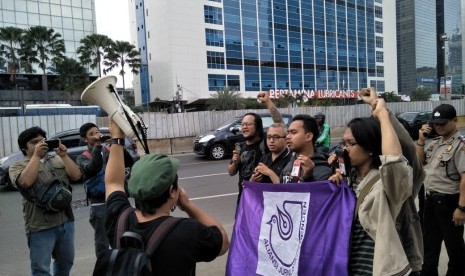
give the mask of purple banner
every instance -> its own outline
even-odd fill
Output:
[[[268,276],[279,275],[306,275],[343,276],[348,274],[349,241],[355,203],[355,197],[349,187],[345,183],[340,186],[328,181],[279,185],[244,182],[244,188],[236,216],[236,220],[231,239],[226,271],[226,275],[264,275]]]

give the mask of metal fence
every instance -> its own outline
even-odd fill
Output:
[[[261,109],[257,110],[208,111],[170,114],[160,113],[145,113],[139,114],[148,128],[148,139],[159,139],[189,137],[203,133],[216,128],[228,120],[237,116],[241,116],[247,112],[266,113],[267,109]],[[46,130],[49,136],[61,131],[80,127],[84,122],[93,122],[100,126],[106,126],[108,121],[104,118],[97,118],[93,115],[64,115],[57,116],[5,117],[1,118],[0,150],[0,157],[8,155],[14,152],[18,151],[17,142],[17,137],[20,132],[27,128],[37,125]],[[293,115],[300,114],[308,114],[312,115],[318,112],[322,112],[326,114],[327,121],[331,127],[344,127],[350,119],[357,117],[363,117],[370,116],[370,110],[366,104],[358,104],[360,105],[342,106],[279,108],[280,112]],[[406,111],[417,111],[419,110],[430,111],[442,102],[425,101],[423,102],[412,102],[388,103],[390,109],[395,113]],[[465,115],[465,100],[454,100],[446,102],[453,105],[457,110],[458,117]]]

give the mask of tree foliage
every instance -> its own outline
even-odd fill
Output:
[[[80,61],[84,64],[89,65],[91,69],[99,68],[99,77],[101,77],[101,72],[100,63],[104,60],[110,49],[112,44],[114,44],[113,40],[108,37],[109,36],[98,34],[92,34],[88,35],[80,40],[81,45],[77,49],[77,53],[79,56]]]
[[[224,87],[223,89],[218,91],[214,94],[211,94],[210,97],[207,101],[208,109],[211,110],[234,110],[243,108],[243,104],[242,99],[240,94],[228,87]]]
[[[124,75],[126,74],[125,69],[126,64],[130,69],[133,74],[138,74],[141,66],[141,62],[140,55],[135,46],[126,41],[115,41],[111,46],[108,53],[105,58],[104,65],[108,67],[103,70],[104,74],[105,74],[111,71],[116,68],[120,68],[119,75],[121,75],[123,80],[123,88],[125,91],[125,84]]]
[[[398,102],[402,101],[400,96],[399,96],[393,91],[389,92],[385,92],[380,96],[387,102]]]
[[[56,70],[58,74],[57,82],[61,89],[66,92],[72,97],[74,96],[74,93],[83,90],[89,83],[89,78],[88,74],[83,66],[79,62],[74,59],[65,57],[61,62],[57,64]]]
[[[63,60],[65,52],[65,45],[61,35],[53,29],[49,29],[43,26],[34,26],[26,30],[24,38],[22,41],[23,56],[23,60],[28,63],[27,70],[31,73],[36,72],[31,65],[36,64],[42,69],[44,76],[46,73],[46,69],[50,66],[54,67],[55,65]]]
[[[0,62],[8,62],[8,70],[7,70],[10,75],[10,81],[15,83],[15,77],[19,70],[19,61],[21,54],[21,42],[23,38],[23,29],[15,27],[9,26],[0,28]]]
[[[411,93],[411,100],[414,101],[428,101],[431,96],[432,92],[430,88],[422,86],[420,86],[416,88],[416,90]]]

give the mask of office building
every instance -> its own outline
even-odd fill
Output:
[[[376,87],[379,92],[397,91],[396,51],[395,40],[389,38],[395,37],[395,2],[384,0],[259,0],[205,0],[201,1],[179,0],[160,0],[156,1],[140,0],[129,0],[132,43],[138,45],[144,63],[141,72],[134,80],[136,105],[143,105],[155,101],[172,101],[180,98],[189,103],[208,98],[213,93],[228,85],[246,97],[254,97],[258,91],[290,91],[298,93],[305,91],[319,91],[321,96],[336,91],[356,91],[369,85]]]
[[[463,94],[463,39],[462,35],[464,2],[459,0],[396,0],[397,18],[397,41],[398,63],[398,91],[403,94],[410,94],[418,88],[425,88],[434,94],[444,91],[444,77],[446,75],[448,91],[452,90],[452,94]]]
[[[95,7],[94,0],[0,0],[0,27],[12,26],[24,29],[27,29],[32,26],[43,26],[54,29],[56,32],[61,34],[65,44],[66,50],[66,56],[77,59],[76,49],[80,46],[80,40],[84,37],[96,32]],[[36,67],[36,74],[22,74],[29,79],[29,90],[41,90],[40,86],[41,80],[42,70]],[[14,106],[18,104],[15,98],[16,91],[2,91],[0,100],[3,105],[9,105]],[[41,103],[43,100],[43,95],[37,91],[37,93],[26,93],[27,96],[32,94],[31,98],[27,99],[27,103]],[[65,100],[57,93],[50,98],[50,102],[61,102]],[[7,75],[7,64],[0,64],[0,75]],[[96,70],[89,71],[91,75],[97,75]],[[0,84],[0,90],[9,89],[4,87]],[[47,78],[53,78],[52,73]]]

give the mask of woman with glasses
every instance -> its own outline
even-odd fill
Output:
[[[391,121],[392,117],[387,109],[384,100],[372,97],[371,104],[373,117],[367,118],[356,118],[350,121],[344,133],[342,146],[347,153],[353,170],[349,182],[357,197],[357,203],[354,216],[354,223],[352,228],[349,267],[349,275],[407,275],[411,272],[411,268],[396,228],[396,218],[400,212],[404,203],[412,193],[412,170],[402,152],[401,144]],[[344,177],[338,169],[335,174],[329,178],[333,181],[340,183]]]

